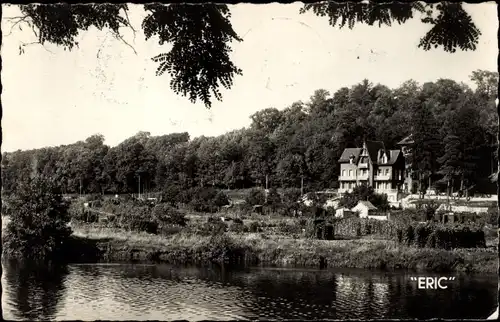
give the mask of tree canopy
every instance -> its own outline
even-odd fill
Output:
[[[159,45],[171,44],[170,50],[151,58],[158,63],[157,76],[167,72],[171,76],[170,87],[175,93],[188,97],[192,102],[201,101],[209,108],[215,98],[221,101],[220,87],[231,88],[235,75],[242,75],[242,71],[230,60],[231,41],[243,41],[232,28],[230,8],[226,5],[209,3],[201,4],[162,4],[157,3],[143,5],[146,15],[141,26],[147,40],[157,36]],[[427,50],[440,47],[445,51],[452,52],[458,50],[475,50],[481,33],[461,4],[448,2],[433,4],[418,2],[398,2],[380,3],[355,1],[345,2],[326,1],[312,4],[305,4],[300,13],[311,12],[320,17],[327,17],[331,26],[342,28],[346,26],[352,29],[356,24],[379,25],[403,24],[412,19],[418,19],[432,27],[425,35],[421,35],[418,47]],[[51,43],[69,50],[78,47],[77,36],[91,27],[101,30],[108,29],[117,38],[129,45],[122,35],[123,28],[130,28],[135,32],[128,16],[129,8],[128,4],[78,4],[59,3],[55,4],[35,4],[19,5],[21,16],[5,18],[12,22],[12,28],[25,23],[32,29],[40,44]],[[18,50],[23,54],[25,45],[21,45]]]
[[[324,89],[315,91],[308,102],[294,102],[284,109],[270,108],[261,110],[250,116],[252,122],[249,127],[229,132],[219,136],[190,138],[188,133],[176,133],[154,136],[147,132],[140,132],[114,147],[105,145],[103,136],[96,135],[70,145],[4,153],[2,159],[3,190],[7,192],[15,190],[19,183],[28,180],[34,173],[53,178],[65,193],[134,193],[148,191],[168,191],[172,185],[179,187],[169,192],[195,187],[238,188],[265,187],[267,178],[268,188],[299,188],[304,184],[304,192],[336,187],[339,170],[338,161],[345,147],[361,147],[364,139],[383,141],[387,148],[397,148],[397,143],[412,133],[419,156],[413,161],[415,171],[422,174],[422,180],[426,185],[430,176],[433,183],[439,184],[441,177],[454,178],[457,185],[463,182],[480,185],[497,168],[495,131],[491,131],[496,125],[494,95],[486,95],[481,85],[474,91],[466,85],[447,79],[442,79],[421,85],[411,80],[394,89],[365,80],[348,88],[341,88],[332,94]],[[498,74],[485,71],[475,71],[471,76],[477,83],[489,75],[498,82]]]

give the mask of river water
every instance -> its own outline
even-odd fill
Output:
[[[176,320],[295,319],[336,319],[419,318],[485,318],[496,308],[497,296],[497,276],[480,277],[457,276],[455,281],[450,282],[447,290],[420,290],[410,278],[415,274],[375,272],[363,270],[318,270],[259,268],[231,269],[214,266],[204,268],[166,265],[118,264],[114,265],[104,264],[72,265],[53,267],[40,267],[3,262],[2,286],[3,290],[2,303],[4,320]]]

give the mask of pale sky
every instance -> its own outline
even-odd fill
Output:
[[[471,72],[478,69],[497,71],[497,34],[498,24],[495,3],[464,4],[482,33],[477,50],[473,52],[446,53],[440,48],[428,52],[417,48],[419,40],[430,27],[415,19],[405,24],[379,28],[359,25],[352,30],[329,26],[327,18],[317,17],[311,13],[298,14],[302,4],[240,4],[231,6],[233,28],[244,40],[240,43],[233,43],[233,62],[243,70],[243,76],[236,76],[232,90],[222,90],[223,102],[215,101],[210,111],[201,103],[193,104],[186,98],[175,94],[169,87],[170,75],[155,76],[157,65],[149,58],[166,51],[153,39],[146,42],[140,27],[144,12],[140,5],[130,5],[130,17],[137,30],[136,39],[128,28],[123,30],[124,38],[133,45],[137,53],[106,31],[102,32],[93,29],[81,34],[79,47],[70,52],[49,44],[26,46],[24,55],[19,55],[19,44],[36,41],[31,30],[26,26],[20,30],[16,27],[9,36],[11,22],[2,20],[3,44],[1,51],[3,61],[2,80],[3,88],[2,151],[9,151],[75,143],[97,133],[104,134],[107,144],[114,146],[139,131],[149,131],[153,135],[188,131],[192,138],[201,135],[218,135],[250,124],[249,116],[259,110],[270,107],[282,109],[299,100],[307,101],[314,91],[321,88],[334,92],[341,87],[354,85],[365,79],[394,88],[410,78],[420,83],[445,78],[468,83]],[[11,17],[18,15],[16,7],[4,7],[3,17]]]

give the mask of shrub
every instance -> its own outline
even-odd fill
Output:
[[[242,223],[238,223],[234,221],[229,225],[229,231],[239,233],[244,233],[249,231],[248,227],[247,227]]]
[[[192,199],[189,203],[195,211],[213,213],[219,210],[219,208],[225,205],[229,205],[229,200],[226,194],[213,188],[195,188],[192,192]]]
[[[63,200],[60,191],[53,181],[43,177],[37,176],[26,183],[20,182],[19,186],[14,194],[6,197],[10,210],[11,215],[6,233],[3,237],[3,248],[4,254],[8,257],[18,257],[38,259],[45,259],[54,255],[61,251],[71,235],[71,228],[67,227],[70,221],[70,217],[68,212],[69,204]]]
[[[256,233],[256,232],[260,232],[261,230],[261,229],[260,225],[256,222],[252,222],[249,226],[249,232]]]
[[[146,232],[152,234],[157,234],[158,232],[159,225],[156,221],[140,219],[138,218],[134,218],[128,222],[128,228],[131,230],[142,232]]]
[[[265,204],[272,210],[270,211],[276,212],[276,210],[282,207],[282,202],[281,197],[278,192],[275,188],[271,188],[268,193],[267,195],[267,199]]]
[[[343,195],[339,202],[339,206],[344,207],[351,209],[357,205],[359,201],[364,200],[370,201],[373,205],[381,210],[385,210],[389,209],[389,204],[387,199],[387,195],[383,194],[379,194],[375,193],[373,187],[365,185],[359,185],[354,188],[352,192],[346,193]]]
[[[228,196],[222,191],[218,191],[212,201],[215,206],[219,207],[219,208],[230,204],[230,202]]]
[[[289,224],[285,221],[280,221],[278,225],[278,231],[286,235],[292,235],[301,234],[304,227],[300,225],[297,225]]]
[[[403,238],[403,242],[408,245],[410,245],[413,243],[414,239],[414,228],[412,225],[408,225],[404,231]]]
[[[487,211],[486,217],[487,217],[486,221],[488,224],[496,226],[497,224],[498,213],[498,209],[496,203],[492,203],[489,207]]]
[[[245,199],[246,203],[251,206],[260,205],[264,205],[265,203],[265,197],[266,199],[265,193],[263,189],[255,188],[249,191]]]
[[[430,201],[426,201],[423,205],[423,216],[422,220],[428,221],[433,219],[436,212],[440,205],[439,203],[438,203],[434,200],[428,200]]]
[[[422,225],[417,225],[415,229],[415,243],[417,247],[425,247],[430,234],[433,232],[432,226],[426,224]]]
[[[178,226],[175,226],[165,225],[161,227],[159,227],[158,232],[160,234],[165,236],[168,235],[172,235],[181,232],[182,228]]]
[[[166,204],[157,204],[153,209],[153,217],[156,222],[161,226],[166,225],[173,225],[182,226],[182,227],[186,225],[188,220],[183,213],[172,207]]]
[[[219,218],[215,217],[209,217],[206,222],[202,227],[199,233],[203,235],[220,235],[227,231],[228,229],[228,225],[220,220]]]
[[[235,262],[240,260],[244,255],[244,250],[240,247],[238,247],[234,241],[230,237],[225,234],[212,236],[208,244],[203,248],[204,257],[212,261],[223,263]]]
[[[83,205],[83,202],[73,202],[69,204],[68,212],[70,216],[71,219],[76,221],[79,222],[90,223],[94,223],[99,221],[99,217],[96,213],[88,211]]]
[[[172,206],[174,206],[178,203],[182,202],[181,195],[182,190],[179,185],[173,184],[166,184],[162,192],[161,197],[161,201],[166,203]]]
[[[243,220],[239,218],[234,218],[233,221],[233,223],[238,224],[243,224]]]

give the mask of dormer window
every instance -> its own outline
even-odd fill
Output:
[[[351,155],[349,158],[350,165],[351,164],[355,163],[354,162],[354,157],[355,159],[354,155]]]
[[[382,163],[387,163],[387,155],[384,153],[382,156]]]

